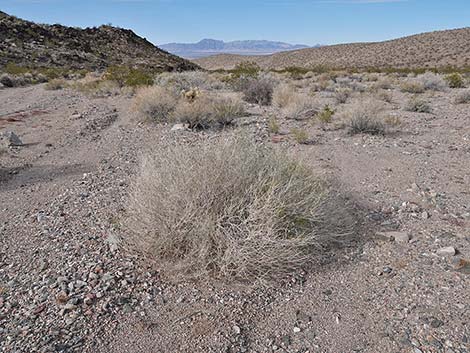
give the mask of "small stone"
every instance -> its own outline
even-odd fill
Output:
[[[444,322],[440,320],[433,318],[430,323],[430,326],[433,328],[438,328],[442,326],[443,324],[444,326]]]
[[[423,211],[425,212],[422,212],[421,217],[422,219],[427,220],[430,216],[428,212],[427,211]]]
[[[58,304],[63,304],[67,303],[69,298],[66,292],[64,291],[62,291],[56,296],[56,300]]]
[[[177,131],[183,131],[188,129],[188,126],[185,124],[178,123],[180,124],[175,124],[171,129],[170,131],[174,132]]]
[[[235,325],[232,327],[234,333],[237,335],[239,335],[241,332],[241,330],[239,326]]]
[[[396,242],[399,243],[407,243],[409,242],[411,238],[409,234],[406,232],[398,232],[392,231],[394,232],[388,232],[378,233],[381,235],[385,238],[392,239]]]
[[[456,254],[456,250],[454,247],[448,246],[450,247],[444,247],[440,249],[437,250],[437,255],[442,256],[453,256]]]

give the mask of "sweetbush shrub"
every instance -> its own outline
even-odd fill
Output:
[[[413,112],[424,113],[429,113],[433,112],[428,102],[422,99],[415,97],[406,102],[404,109],[407,111]]]
[[[458,73],[453,73],[446,76],[445,79],[447,82],[450,88],[461,88],[465,87],[465,82],[463,76]]]
[[[470,90],[464,90],[457,95],[454,101],[456,105],[457,104],[466,104],[470,103]]]
[[[134,101],[134,107],[142,119],[159,123],[163,122],[167,122],[175,108],[178,100],[176,96],[166,89],[159,86],[141,87],[137,92]]]
[[[356,102],[347,112],[343,113],[348,120],[349,134],[354,135],[359,134],[384,135],[386,131],[384,122],[382,121],[384,109],[382,105],[374,101]]]
[[[204,279],[208,277],[230,280],[257,282],[285,279],[312,262],[328,245],[343,243],[353,231],[353,219],[344,203],[338,201],[329,187],[300,162],[288,158],[285,153],[281,153],[253,143],[246,138],[232,138],[226,141],[209,144],[160,146],[143,158],[140,170],[132,185],[128,206],[128,233],[126,242],[129,247],[140,252],[147,261],[158,266],[166,277],[180,279],[185,278]]]
[[[172,114],[172,119],[177,122],[186,124],[193,129],[205,129],[215,127],[222,127],[231,124],[233,120],[244,115],[245,111],[242,102],[235,98],[231,97],[224,97],[203,95],[193,101],[189,101],[185,99],[180,100]]]
[[[262,78],[252,79],[247,82],[246,86],[242,88],[243,95],[243,99],[248,102],[257,104],[262,105],[270,105],[272,101],[274,86],[273,82],[269,78],[263,77]]]

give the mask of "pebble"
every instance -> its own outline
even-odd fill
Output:
[[[444,247],[437,250],[437,255],[442,256],[453,256],[456,254],[456,250],[454,247],[448,246],[450,247]]]
[[[301,329],[298,327],[294,327],[293,331],[295,332],[293,333],[297,333],[301,332]]]

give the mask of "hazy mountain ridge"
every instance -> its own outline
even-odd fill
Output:
[[[265,55],[278,52],[308,48],[308,45],[298,44],[291,44],[277,41],[259,40],[241,40],[226,42],[220,40],[208,39],[204,39],[196,43],[171,43],[159,45],[161,48],[176,55],[178,55],[189,58],[194,58],[223,53],[240,54],[248,55],[252,54]]]
[[[82,29],[69,27],[56,24],[52,25],[40,24],[20,19],[0,11],[0,67],[10,63],[31,67],[67,67],[75,69],[102,69],[110,65],[124,65],[145,67],[151,69],[166,71],[196,69],[196,65],[186,60],[161,50],[145,39],[138,36],[133,31],[104,25],[99,27]]]
[[[232,68],[237,64],[243,61],[255,61],[262,67],[267,69],[293,66],[309,68],[321,65],[336,68],[366,68],[370,67],[385,68],[389,67],[400,68],[429,68],[450,66],[455,67],[470,67],[470,27],[458,29],[429,32],[381,42],[343,44],[303,49],[266,55],[240,56],[241,55],[222,54],[194,60],[197,64],[207,69]]]

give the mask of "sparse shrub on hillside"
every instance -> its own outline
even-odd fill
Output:
[[[373,89],[377,89],[388,90],[393,88],[393,84],[391,79],[387,77],[383,77],[379,79],[372,85]]]
[[[417,94],[422,93],[426,90],[423,84],[412,79],[408,79],[400,85],[400,88],[402,92]]]
[[[328,187],[301,164],[288,158],[285,154],[254,144],[246,139],[238,138],[212,145],[208,144],[192,146],[181,144],[157,148],[143,159],[139,173],[132,186],[128,209],[128,233],[126,241],[131,248],[138,251],[152,263],[157,264],[165,276],[172,278],[220,278],[253,282],[279,280],[289,277],[296,271],[311,263],[318,251],[332,243],[337,244],[347,239],[346,235],[352,234],[353,222],[346,205],[335,198]]]
[[[67,86],[67,82],[65,80],[61,79],[53,79],[45,84],[44,88],[47,90],[60,90],[66,87]]]
[[[172,114],[173,119],[178,122],[189,125],[190,128],[204,129],[214,127],[221,127],[231,124],[233,120],[244,115],[245,113],[243,105],[239,100],[233,98],[217,97],[202,96],[192,102],[185,100],[180,100],[173,113]]]
[[[392,103],[393,99],[393,95],[392,92],[383,90],[380,90],[376,95],[377,99],[381,100],[388,103]]]
[[[404,110],[412,112],[425,113],[429,113],[433,112],[429,104],[424,100],[415,97],[411,99],[405,104]]]
[[[16,82],[15,78],[11,75],[6,73],[0,75],[0,83],[4,86],[10,88],[15,87],[16,83]]]
[[[266,78],[259,78],[257,79],[253,79],[248,82],[246,86],[243,90],[243,97],[246,102],[262,105],[270,105],[272,101],[274,86],[273,82]]]
[[[124,66],[109,66],[105,74],[105,79],[117,82],[120,87],[128,86],[133,87],[153,85],[153,79],[151,75],[139,69],[131,68]]]
[[[185,71],[183,72],[161,73],[156,77],[155,84],[158,85],[163,86],[174,91],[175,93],[179,94],[183,91],[186,91],[191,89],[214,90],[223,88],[224,84],[214,76],[204,71]]]
[[[284,108],[290,104],[295,98],[296,94],[295,90],[291,85],[285,84],[280,84],[274,89],[273,96],[273,105],[278,108]]]
[[[352,93],[352,91],[350,88],[346,88],[342,87],[337,89],[334,96],[335,99],[337,104],[343,104],[347,102]]]
[[[261,70],[259,66],[259,65],[254,62],[245,61],[236,65],[234,69],[230,70],[234,78],[238,78],[243,76],[247,77],[256,78],[260,72]]]
[[[384,110],[382,105],[372,101],[361,101],[363,102],[358,102],[347,111],[345,115],[348,119],[349,132],[351,135],[364,133],[374,135],[384,135],[386,131],[385,126],[382,120]]]
[[[389,126],[396,127],[402,124],[400,117],[399,117],[395,115],[389,115],[385,117],[384,122]]]
[[[461,92],[456,96],[455,100],[455,104],[466,104],[470,103],[470,90],[466,90]]]
[[[431,72],[427,72],[425,73],[417,76],[416,80],[423,85],[424,89],[427,90],[439,91],[443,91],[448,88],[446,81],[439,75]]]
[[[454,73],[447,75],[445,78],[450,88],[462,88],[465,86],[465,82],[462,76],[458,73]]]
[[[20,66],[13,63],[10,63],[6,64],[4,69],[5,73],[12,75],[23,75],[28,72],[30,71],[30,69],[26,67]]]
[[[159,123],[168,121],[177,103],[177,97],[166,89],[158,86],[152,86],[150,87],[145,87],[138,90],[134,100],[134,105],[135,109],[143,119]]]
[[[117,95],[123,93],[124,88],[119,86],[115,81],[96,79],[89,80],[85,80],[73,82],[70,87],[92,97],[107,97]]]

